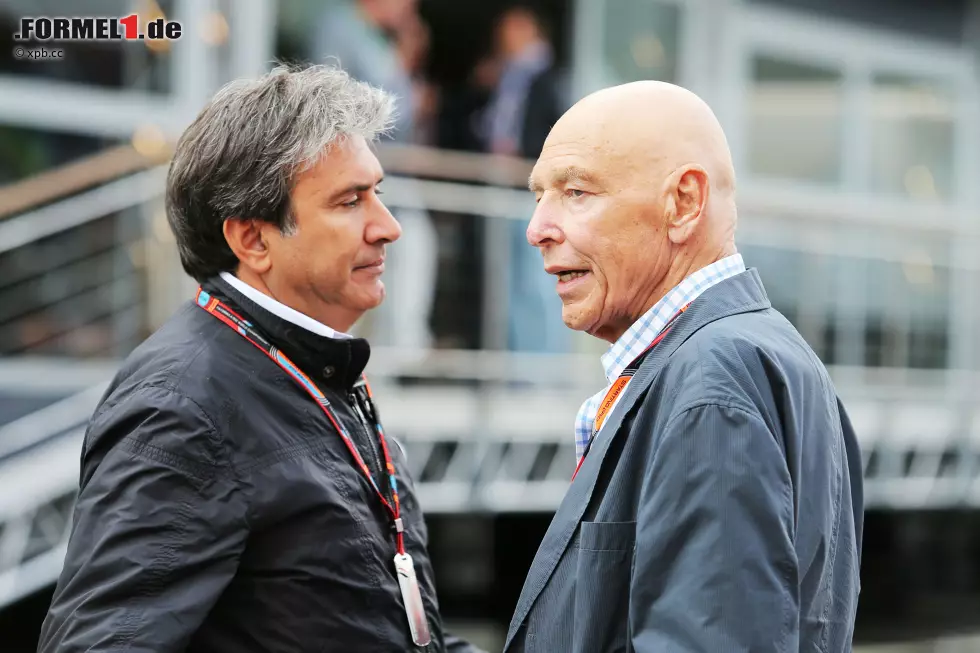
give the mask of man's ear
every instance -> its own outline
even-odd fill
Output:
[[[666,226],[670,240],[677,245],[687,241],[695,231],[708,204],[709,192],[709,182],[707,172],[700,166],[692,164],[678,169],[669,177],[666,190],[665,209]]]
[[[272,262],[263,222],[255,219],[229,218],[223,222],[223,233],[227,243],[238,259],[241,266],[245,266],[256,274],[264,274],[271,268]]]

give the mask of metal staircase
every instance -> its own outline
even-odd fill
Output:
[[[77,490],[81,444],[87,419],[105,387],[99,385],[6,425],[0,429],[0,608],[53,583],[60,571],[71,524],[71,512]]]

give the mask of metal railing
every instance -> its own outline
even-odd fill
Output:
[[[160,194],[164,178],[161,169],[134,173],[0,222],[0,355],[61,355],[71,357],[117,357],[130,351],[146,334],[145,275],[141,253],[147,230],[139,208]]]
[[[597,375],[591,357],[532,357],[514,364],[513,356],[483,352],[434,352],[421,361],[415,353],[378,349],[369,368],[389,434],[404,446],[423,510],[435,514],[554,512],[568,487],[575,460],[571,426],[581,398],[594,388]],[[839,388],[860,438],[863,451],[867,508],[894,510],[966,507],[980,509],[980,405],[966,398],[941,401],[916,395],[916,388],[876,392],[844,385]],[[0,607],[53,582],[59,571],[70,526],[70,513],[78,483],[80,446],[85,426],[104,389],[101,384],[0,428]],[[444,383],[403,387],[396,379],[405,375]],[[478,383],[478,388],[446,384],[447,378]],[[545,370],[545,384],[531,385],[543,377],[532,369]],[[832,370],[836,378],[846,379],[848,370]]]
[[[747,184],[740,194],[740,244],[753,254],[748,264],[760,267],[777,307],[789,313],[824,360],[834,364],[904,365],[921,361],[942,367],[953,363],[976,370],[978,336],[968,328],[980,314],[975,296],[980,285],[980,263],[969,253],[980,244],[980,224],[957,214],[955,207],[909,205],[864,196],[843,201],[832,194],[776,188],[760,189]],[[101,300],[113,299],[103,313],[130,312],[114,328],[123,330],[114,337],[117,353],[156,325],[155,313],[168,312],[151,290],[170,275],[182,279],[160,203],[166,167],[143,157],[144,169],[120,154],[98,162],[104,169],[129,171],[124,177],[0,222],[0,306],[0,330],[17,317],[17,332],[34,329],[38,320],[57,321],[44,314],[24,317],[35,297],[35,313],[67,296],[82,277],[102,280]],[[388,172],[386,201],[397,210],[422,209],[446,223],[474,231],[479,249],[456,256],[441,281],[460,278],[462,258],[469,257],[482,261],[476,277],[461,282],[478,291],[480,335],[477,345],[484,349],[507,349],[508,269],[515,254],[510,233],[515,220],[527,220],[534,206],[524,188],[531,165],[527,161],[388,144],[379,151]],[[879,289],[867,280],[877,268],[886,266],[899,280]],[[927,308],[936,325],[918,324],[908,316],[926,299],[939,309]],[[875,352],[888,345],[896,340],[894,360],[875,361]],[[869,321],[881,325],[880,345],[868,341]],[[76,186],[99,176],[73,171]],[[143,316],[143,330],[130,334],[136,313]],[[11,193],[0,188],[0,197],[16,205]],[[46,198],[35,191],[26,193],[43,204]],[[31,353],[32,346],[25,346],[7,353]],[[142,280],[126,287],[120,277]],[[100,237],[114,240],[111,253]],[[395,243],[392,256],[406,255]],[[57,284],[58,272],[72,283]],[[854,268],[850,281],[840,270]],[[778,267],[787,263],[796,267],[785,271]],[[98,268],[102,276],[85,272]],[[103,326],[112,321],[103,314]]]
[[[84,428],[116,363],[170,312],[166,302],[185,302],[184,283],[159,209],[165,169],[156,165],[72,189],[69,195],[40,201],[45,206],[0,222],[0,342],[21,342],[0,359],[0,386],[77,388],[72,396],[0,428],[0,607],[53,581],[60,567],[78,475],[79,449]],[[376,342],[368,370],[383,406],[387,430],[404,444],[424,509],[431,513],[553,511],[566,491],[574,461],[571,424],[581,401],[604,384],[596,352],[602,349],[583,337],[577,350],[559,354],[528,354],[506,351],[504,334],[507,298],[499,270],[509,266],[509,246],[498,230],[529,215],[530,199],[523,187],[530,165],[523,161],[395,147],[380,150],[388,173],[386,201],[393,207],[452,213],[460,220],[483,219],[483,280],[472,285],[480,290],[483,334],[477,349],[405,350]],[[971,370],[921,370],[832,365],[831,372],[854,422],[863,447],[868,506],[886,509],[980,506],[980,374]],[[741,205],[747,241],[757,247],[786,242],[794,231],[823,234],[790,242],[796,251],[822,257],[832,248],[843,214],[780,204],[779,194],[754,203],[751,189]],[[936,237],[970,242],[973,232],[959,232],[956,222],[935,222],[911,240]],[[966,291],[977,292],[976,262],[936,261],[966,272]],[[863,228],[880,229],[875,217],[859,222]],[[867,256],[883,258],[889,253],[882,244]],[[57,372],[71,369],[74,385]],[[404,384],[404,378],[424,379],[426,383]],[[967,343],[976,333],[957,334]],[[29,358],[54,353],[56,358]]]

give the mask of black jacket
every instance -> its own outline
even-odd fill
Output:
[[[209,313],[190,302],[133,353],[121,368],[91,420],[82,451],[80,488],[66,560],[41,634],[39,652],[124,651],[135,653],[200,652],[414,652],[393,566],[394,540],[390,517],[322,411],[307,394],[266,355]],[[369,359],[369,345],[363,339],[339,340],[321,337],[268,313],[219,278],[204,287],[249,319],[323,390],[377,477],[380,470],[368,425],[353,411],[349,394]],[[413,556],[433,637],[427,651],[470,651],[469,645],[443,634],[426,542],[427,533],[400,446],[389,447],[397,472],[408,551]]]

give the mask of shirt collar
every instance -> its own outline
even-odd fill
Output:
[[[709,265],[691,274],[669,292],[631,326],[609,349],[600,359],[608,382],[612,383],[622,372],[630,362],[638,356],[648,347],[676,313],[684,306],[693,301],[705,291],[720,282],[746,271],[742,255],[737,253]]]
[[[349,339],[354,337],[349,334],[337,331],[285,305],[271,297],[257,290],[234,275],[228,272],[223,272],[219,275],[225,281],[248,298],[266,310],[282,319],[292,323],[320,336],[336,339]]]

